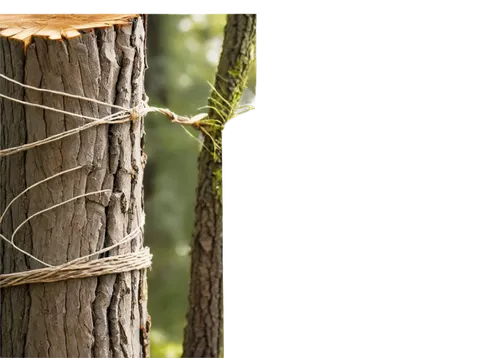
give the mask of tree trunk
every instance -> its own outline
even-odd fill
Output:
[[[0,159],[0,215],[11,200],[28,186],[60,172],[81,165],[85,167],[51,180],[32,189],[8,211],[0,228],[5,237],[10,238],[16,227],[32,214],[78,195],[109,188],[113,192],[84,197],[34,217],[16,235],[16,245],[51,265],[58,265],[96,251],[115,243],[138,226],[143,214],[143,118],[136,121],[110,125],[99,125],[60,140]],[[149,356],[146,272],[141,270],[81,279],[24,285],[0,289],[0,352],[2,357],[143,357]],[[143,17],[135,17],[129,24],[85,30],[79,37],[60,40],[52,40],[36,36],[26,49],[21,41],[4,37],[0,38],[0,73],[28,85],[75,94],[128,108],[136,106],[144,97],[145,41],[146,30]],[[0,103],[0,148],[4,149],[32,142],[83,125],[87,120],[2,99]],[[0,79],[0,93],[19,99],[100,119],[116,111],[109,107],[85,101],[27,89]],[[4,274],[41,268],[41,264],[13,249],[8,243],[0,241],[0,273]],[[142,232],[129,243],[119,246],[106,254],[110,256],[139,250],[143,244]]]
[[[205,136],[204,144],[206,148],[200,152],[198,163],[199,178],[197,190],[197,198],[195,214],[195,224],[191,255],[191,272],[189,302],[183,348],[183,357],[220,357],[223,343],[222,335],[223,329],[222,260],[222,154],[221,150],[222,138],[222,127],[208,129],[211,137]],[[213,92],[209,101],[209,105],[216,107],[218,111],[210,110],[209,119],[216,119],[224,123],[232,117],[239,102],[248,77],[248,73],[255,54],[256,28],[256,15],[228,15],[224,35],[223,47],[216,78],[215,89],[224,99]]]

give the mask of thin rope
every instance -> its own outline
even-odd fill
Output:
[[[88,116],[77,114],[67,111],[58,109],[51,107],[34,103],[29,102],[17,99],[1,94],[0,93],[0,97],[5,98],[11,100],[15,102],[21,103],[25,105],[36,107],[55,112],[62,113],[67,115],[76,117],[90,120],[94,121],[99,120],[95,118]]]
[[[12,235],[10,240],[13,246],[17,248],[19,248],[15,245],[14,240],[14,238],[16,234],[24,224],[34,217],[53,209],[80,198],[83,197],[106,192],[112,192],[112,190],[110,189],[104,189],[106,190],[101,190],[93,192],[83,194],[79,195],[60,203],[54,205],[48,208],[41,210],[30,216],[19,225],[18,226],[14,231]],[[52,265],[45,263],[43,263],[47,266],[51,267]]]
[[[82,165],[77,167],[73,168],[63,171],[51,176],[39,181],[28,187],[10,201],[0,217],[0,227],[5,216],[8,210],[13,204],[17,200],[23,195],[31,189],[37,186],[54,178],[62,175],[69,172],[82,168]],[[51,266],[27,252],[20,248],[4,236],[5,235],[0,234],[1,238],[6,241],[19,251],[32,258],[42,264],[46,266]]]
[[[0,226],[8,210],[18,198],[19,198],[28,191],[33,188],[37,186],[54,178],[70,172],[74,171],[83,167],[84,166],[79,166],[72,168],[55,174],[51,176],[37,182],[28,187],[19,194],[9,202],[5,209],[0,217]]]
[[[66,131],[50,136],[44,139],[22,145],[1,150],[0,151],[0,157],[12,155],[16,153],[20,152],[58,140],[78,133],[89,128],[103,124],[116,124],[128,122],[130,120],[128,115],[118,112],[118,113],[105,117],[102,119],[91,122],[79,127]]]
[[[4,235],[0,234],[1,238],[11,244],[14,248],[23,253],[29,256],[45,266],[50,267],[54,266],[43,261],[28,253],[19,247],[14,243],[14,238],[16,234],[24,224],[34,217],[39,215],[45,212],[55,208],[82,197],[105,192],[112,191],[108,189],[94,192],[87,193],[77,196],[66,201],[52,206],[48,208],[42,210],[32,215],[25,220],[19,225],[17,227],[14,231],[12,235],[10,240],[5,237]]]
[[[129,109],[82,96],[70,94],[65,92],[39,88],[21,83],[0,73],[0,77],[24,88],[30,89],[41,92],[45,92],[73,98],[87,101],[114,108],[120,109],[120,111],[100,119],[59,109],[14,98],[0,93],[0,98],[2,98],[26,105],[35,107],[79,118],[90,120],[91,122],[76,128],[52,135],[44,139],[18,146],[4,149],[0,149],[0,157],[8,156],[67,137],[101,124],[117,124],[124,123],[131,120],[134,121],[152,112],[160,113],[168,117],[174,123],[199,127],[199,122],[206,117],[206,113],[199,114],[191,118],[184,116],[179,116],[167,108],[161,108],[149,106],[147,95],[145,101],[141,101],[136,107]],[[199,128],[204,132],[203,128]]]
[[[27,222],[34,217],[48,211],[72,201],[85,196],[88,196],[105,192],[111,192],[110,188],[104,190],[96,191],[80,195],[42,210],[30,216],[15,229],[10,240],[1,234],[0,235],[1,238],[13,246],[13,247],[44,265],[48,267],[53,267],[53,266],[39,259],[18,247],[14,242],[14,237],[21,227]],[[13,203],[17,200],[24,194],[33,188],[41,184],[64,174],[83,168],[83,166],[78,166],[73,168],[63,171],[39,181],[30,186],[24,190],[9,202],[9,203],[0,217],[0,226],[9,208],[13,205]],[[120,241],[110,247],[88,255],[72,261],[82,260],[89,257],[103,253],[132,239],[142,228],[143,223],[141,225],[125,237]]]
[[[70,94],[65,92],[39,88],[24,84],[0,73],[0,77],[6,80],[16,84],[24,88],[26,88],[41,92],[45,92],[82,100],[118,109],[125,112],[129,112],[133,110],[120,106],[78,95]],[[161,113],[169,117],[173,122],[185,124],[194,124],[206,116],[206,113],[199,114],[191,118],[184,116],[179,116],[167,108],[161,108],[148,106],[147,101],[143,101],[144,107],[140,114],[144,115],[151,112],[156,112]],[[58,112],[85,119],[96,120],[95,118],[77,114],[42,105],[24,101],[0,94],[1,97],[15,101],[20,103]]]
[[[83,268],[87,268],[83,262],[93,256],[107,252],[134,239],[139,232],[143,232],[144,218],[139,220],[139,225],[122,239],[110,246],[89,254],[70,261],[64,264],[55,266],[47,263],[22,249],[15,244],[14,237],[24,224],[33,218],[43,213],[83,197],[100,194],[106,192],[112,192],[111,188],[78,195],[72,198],[39,211],[29,217],[17,226],[9,240],[4,235],[0,234],[0,238],[7,242],[15,249],[33,259],[46,267],[42,273],[40,277],[32,273],[41,269],[18,272],[9,274],[0,275],[0,287],[4,287],[29,283],[42,282],[52,282],[64,279],[75,278],[79,278],[135,270],[151,266],[152,255],[149,254],[149,249],[143,248],[139,251],[122,255],[116,255],[109,258],[105,258],[91,261],[95,265],[95,261],[105,262],[104,266],[99,266],[99,270],[96,273],[95,266],[91,274],[88,272],[81,272]],[[42,180],[28,187],[10,201],[6,208],[0,217],[0,226],[8,210],[12,206],[14,202],[31,189],[41,184],[64,174],[83,168],[83,166],[79,166],[63,171]],[[68,277],[68,270],[72,275]],[[147,255],[143,256],[146,249]],[[122,261],[117,257],[123,257]]]
[[[17,226],[12,234],[10,240],[0,233],[0,238],[8,243],[15,249],[45,266],[45,268],[8,274],[0,275],[0,287],[5,287],[29,283],[46,282],[52,282],[74,278],[80,278],[135,270],[150,267],[152,263],[152,256],[146,246],[135,252],[97,259],[86,262],[90,258],[107,252],[134,239],[141,231],[143,234],[144,218],[138,221],[139,225],[122,239],[110,246],[60,265],[54,266],[45,262],[17,246],[14,241],[15,236],[24,225],[34,217],[83,197],[100,194],[113,191],[110,188],[79,195],[34,213]],[[39,88],[21,83],[0,73],[1,78],[27,89],[64,96],[87,101],[112,108],[119,109],[120,111],[102,118],[96,118],[18,99],[2,94],[0,97],[14,102],[92,121],[79,127],[59,133],[37,141],[18,146],[0,150],[0,157],[6,156],[62,139],[101,124],[115,124],[135,121],[151,112],[157,112],[167,116],[174,123],[185,124],[199,126],[199,121],[207,116],[204,113],[191,118],[178,115],[166,108],[152,107],[148,105],[148,100],[142,101],[135,107],[130,109],[86,97],[53,90]],[[84,167],[79,166],[58,173],[33,184],[24,190],[10,201],[0,217],[0,226],[8,210],[16,200],[33,188],[59,176]]]
[[[115,108],[126,111],[128,111],[128,109],[124,107],[112,104],[89,98],[82,96],[71,94],[65,92],[39,88],[32,86],[24,84],[2,74],[0,74],[0,77],[6,80],[16,84],[22,87],[30,89],[41,92],[45,92],[59,95],[78,99],[83,100],[110,107]]]

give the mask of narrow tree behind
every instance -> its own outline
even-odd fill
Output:
[[[7,157],[0,157],[0,213],[17,194],[31,185],[58,172],[81,165],[85,167],[63,175],[34,188],[11,207],[0,228],[3,235],[10,238],[16,227],[32,214],[80,194],[110,188],[110,193],[81,198],[33,218],[16,236],[16,244],[45,262],[58,265],[113,244],[139,225],[143,212],[143,142],[143,120],[119,124],[97,126],[69,137]],[[48,283],[40,283],[0,289],[1,317],[0,353],[2,357],[144,357],[148,355],[148,347],[145,272],[133,271],[118,274]],[[144,99],[145,25],[142,17],[135,17],[131,24],[86,30],[80,37],[53,41],[36,36],[25,50],[22,41],[0,37],[0,72],[20,82],[37,87],[67,92],[130,108]],[[28,106],[2,99],[0,103],[0,148],[9,148],[38,140],[83,125],[87,120]],[[16,98],[100,119],[112,113],[112,108],[76,99],[25,89],[0,79],[0,93]],[[2,242],[0,246],[0,273],[4,274],[40,268],[40,264]],[[111,251],[109,255],[135,251],[142,247],[142,233],[136,239]]]
[[[191,255],[191,272],[189,302],[183,348],[183,357],[217,357],[221,354],[223,325],[222,264],[222,155],[221,151],[222,137],[222,127],[208,129],[211,136],[205,136],[204,144],[206,148],[201,151],[198,160],[199,181],[198,181],[195,223]],[[256,32],[256,15],[228,15],[224,35],[223,48],[217,72],[215,84],[216,92],[212,93],[208,104],[218,109],[209,111],[209,118],[218,120],[224,123],[232,117],[245,87],[251,64],[255,56]]]

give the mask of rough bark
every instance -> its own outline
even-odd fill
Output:
[[[201,151],[198,160],[198,170],[199,174],[195,215],[195,223],[191,253],[191,272],[188,313],[183,346],[183,357],[220,357],[223,344],[222,335],[223,331],[222,256],[222,151],[214,148],[214,142],[221,146],[222,142],[222,127],[210,130],[211,137],[205,136],[204,142],[206,149]],[[256,15],[228,15],[224,35],[223,49],[218,68],[215,85],[216,90],[229,104],[220,106],[216,103],[225,103],[217,94],[213,93],[208,105],[217,107],[223,118],[214,110],[209,112],[209,118],[219,120],[223,123],[230,119],[240,99],[247,80],[250,67],[255,55],[256,27]]]
[[[83,193],[112,188],[112,193],[84,197],[33,218],[16,236],[16,244],[47,263],[58,265],[115,243],[136,227],[143,214],[143,118],[137,121],[113,125],[101,125],[52,143],[0,159],[0,213],[14,197],[28,186],[61,171],[81,165],[86,167],[49,181],[31,190],[9,210],[0,229],[6,237],[11,237],[13,230],[30,215],[40,210]],[[0,289],[0,356],[6,357],[148,357],[148,334],[149,326],[146,306],[147,292],[145,271],[134,271],[120,274]],[[35,37],[25,52],[22,42],[0,37],[0,72],[28,85],[71,93],[127,107],[135,106],[144,98],[145,30],[143,17],[137,17],[131,24],[86,31],[80,37],[56,41]],[[84,119],[19,104],[3,99],[0,103],[0,148],[7,148],[35,141],[86,123]],[[15,98],[97,118],[111,114],[114,109],[89,102],[21,88],[4,80],[0,80],[0,92]],[[0,273],[10,273],[43,267],[39,263],[14,250],[2,240],[0,247]],[[112,250],[108,255],[135,251],[142,247],[144,237],[140,235],[129,243]]]

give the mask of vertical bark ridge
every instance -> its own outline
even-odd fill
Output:
[[[95,251],[118,241],[138,225],[144,211],[142,200],[142,184],[143,168],[141,164],[143,125],[142,119],[136,122],[95,127],[55,142],[7,157],[0,158],[0,211],[4,209],[9,201],[28,186],[56,173],[80,165],[85,167],[32,188],[24,198],[13,205],[0,229],[6,237],[10,237],[14,229],[29,216],[40,210],[83,193],[112,188],[112,193],[81,198],[33,218],[16,236],[16,244],[49,264],[60,264]],[[141,327],[146,325],[147,313],[146,300],[142,299],[146,276],[144,272],[128,272],[120,274],[0,289],[1,317],[0,356],[33,357],[144,357],[149,353],[141,336]],[[0,37],[0,71],[10,77],[30,85],[79,95],[126,107],[136,106],[144,97],[144,67],[145,29],[142,17],[137,17],[132,24],[86,31],[79,37],[57,41],[36,37],[24,52],[23,42]],[[0,148],[6,148],[31,142],[85,124],[83,119],[38,108],[25,106],[3,99],[0,103]],[[117,111],[106,106],[48,93],[25,90],[0,78],[0,91],[12,97],[88,116],[103,117]],[[8,273],[42,267],[39,263],[13,250],[2,241],[0,245],[0,273]],[[105,255],[135,251],[142,247],[143,239],[141,234],[136,240]]]

